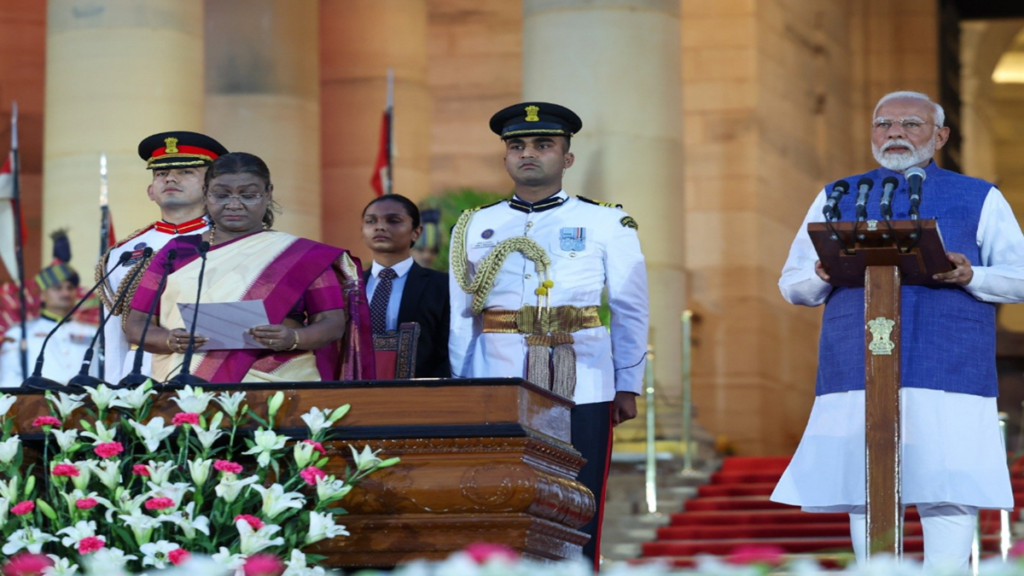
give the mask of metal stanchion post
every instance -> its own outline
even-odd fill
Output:
[[[647,508],[649,514],[657,514],[657,478],[655,410],[654,347],[648,346],[648,351],[646,356],[645,383],[646,429],[646,455],[645,488]]]
[[[681,321],[682,325],[682,411],[682,446],[684,453],[684,462],[683,475],[694,473],[693,464],[692,421],[691,374],[691,350],[692,338],[691,331],[693,314],[692,310],[685,310],[682,315]]]
[[[1003,561],[1007,560],[1009,551],[1011,547],[1010,520],[1009,511],[1005,510],[1000,510],[1000,554]],[[1007,453],[1007,424],[1008,414],[1000,411],[998,415],[1001,434],[1003,441],[1003,453]]]

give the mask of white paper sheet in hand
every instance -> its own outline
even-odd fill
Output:
[[[247,331],[254,327],[269,324],[264,302],[260,300],[221,303],[200,303],[195,333],[210,340],[198,350],[249,349],[267,348],[255,340]],[[179,310],[185,322],[185,329],[190,331],[194,312],[195,303],[178,303]]]

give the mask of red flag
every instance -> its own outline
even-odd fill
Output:
[[[387,108],[384,112],[382,121],[379,152],[371,180],[371,184],[378,197],[391,192],[391,182],[389,177],[391,157],[390,129],[391,117],[391,109]]]

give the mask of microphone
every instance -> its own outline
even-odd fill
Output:
[[[919,206],[921,201],[922,183],[926,177],[926,172],[921,168],[916,166],[906,170],[905,174],[909,187],[909,198],[910,204],[909,215],[911,220],[917,220],[919,217]]]
[[[897,178],[893,176],[889,176],[882,180],[883,190],[880,205],[880,211],[884,220],[892,220],[892,207],[891,207],[894,191],[898,184]]]
[[[173,263],[177,256],[177,250],[172,248],[167,253],[163,272],[160,279],[153,302],[147,315],[138,347],[136,348],[132,371],[123,378],[117,385],[121,388],[132,386],[140,386],[150,378],[141,374],[144,350],[145,338],[168,277],[173,267]]]
[[[200,256],[202,260],[198,278],[198,283],[196,303],[193,311],[193,315],[188,344],[184,356],[181,372],[167,382],[167,384],[188,385],[194,386],[208,383],[209,382],[190,373],[190,365],[195,347],[195,334],[204,274],[207,261],[207,253],[210,247],[209,241],[202,241],[198,248]]]
[[[66,389],[66,386],[51,379],[43,377],[41,373],[44,361],[45,349],[50,339],[74,314],[89,298],[98,287],[102,285],[113,272],[131,258],[131,252],[123,252],[116,266],[111,267],[85,295],[57,324],[48,334],[44,340],[32,374],[24,380],[22,386],[39,390],[51,390],[56,391]]]
[[[104,313],[103,319],[90,343],[83,360],[79,373],[69,381],[68,386],[90,387],[94,388],[101,384],[105,384],[109,387],[117,389],[100,378],[89,375],[89,372],[94,354],[94,347],[103,333],[105,325],[113,315]],[[131,286],[135,279],[143,270],[143,266],[137,266],[130,274],[126,285]],[[122,290],[113,304],[113,309],[117,309],[128,294],[128,290]],[[152,256],[154,250],[150,247],[146,247],[143,251],[141,257],[144,262]]]
[[[873,186],[873,181],[867,177],[862,177],[858,182],[858,192],[856,200],[856,221],[861,222],[867,220],[867,208],[866,206],[870,190]]]
[[[849,185],[845,180],[840,180],[834,184],[825,206],[823,209],[823,214],[827,220],[837,220],[841,218],[841,214],[838,205],[840,198],[844,195],[848,193]]]

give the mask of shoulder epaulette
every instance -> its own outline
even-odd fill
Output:
[[[495,206],[505,201],[506,200],[500,200],[495,202],[488,204],[466,209],[462,212],[474,212],[478,211]]]
[[[577,199],[586,203],[605,207],[610,208],[623,209],[623,205],[609,202],[604,202],[593,200],[589,198],[579,195],[576,196]]]

